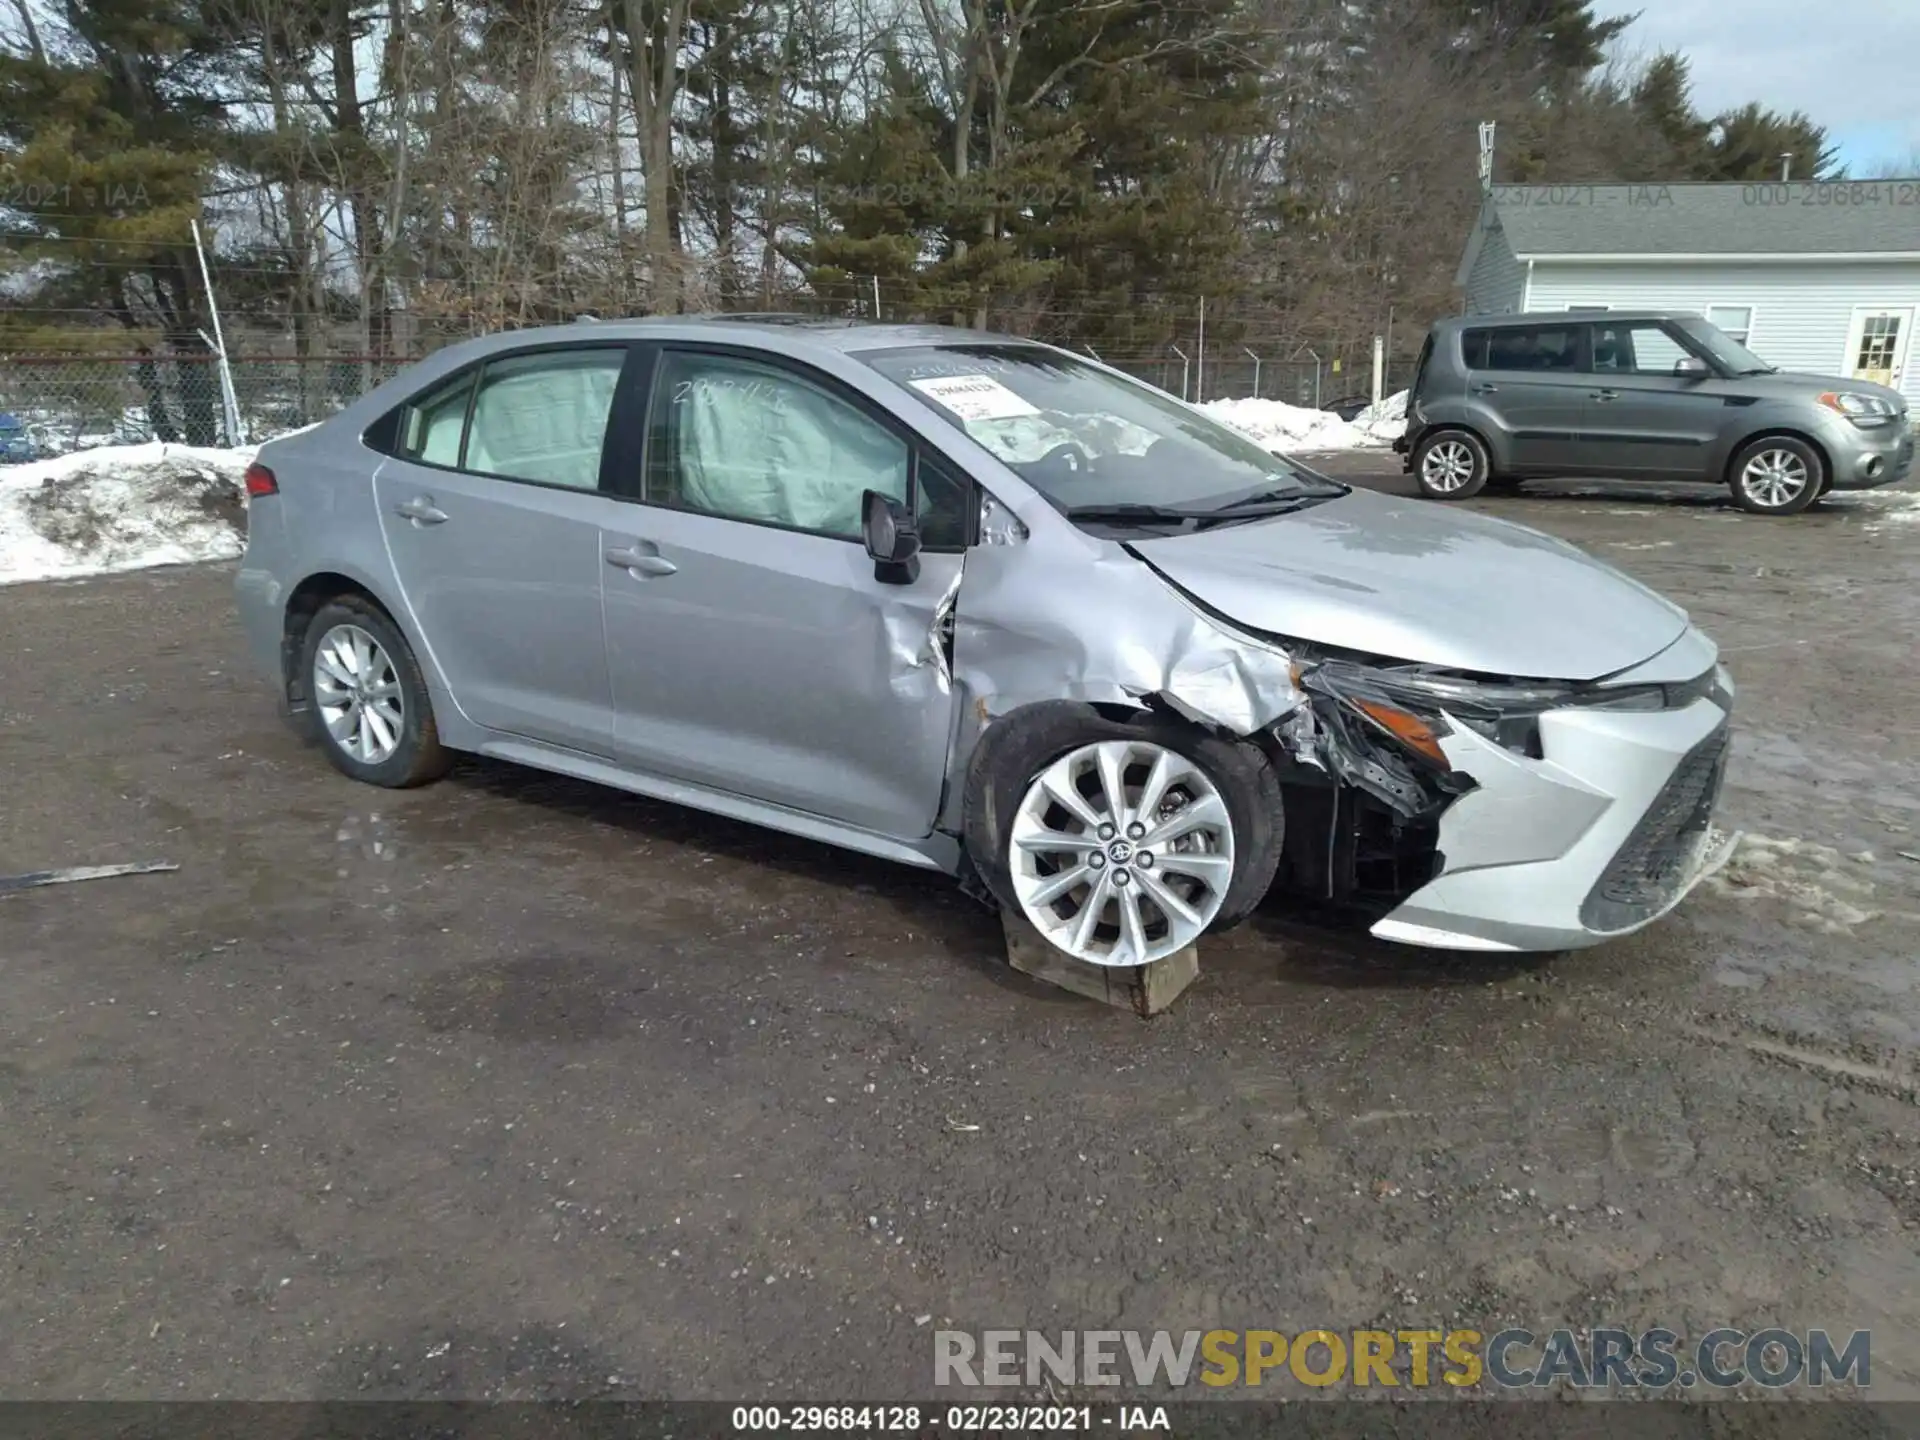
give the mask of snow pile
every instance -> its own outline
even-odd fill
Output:
[[[1920,523],[1920,490],[1903,488],[1860,492],[1853,504],[1870,515],[1866,527],[1869,531],[1876,531],[1892,525],[1904,525]]]
[[[244,473],[254,449],[211,449],[155,442],[87,450],[0,470],[0,584],[236,557],[244,548],[245,524]]]
[[[1397,435],[1404,426],[1410,392],[1403,390],[1385,398],[1376,404],[1368,407],[1355,418],[1355,424],[1370,430],[1394,425],[1393,434]]]
[[[1871,862],[1872,856],[1863,854],[1849,859],[1836,849],[1807,840],[1745,834],[1724,868],[1704,882],[1709,890],[1736,900],[1779,899],[1794,909],[1796,922],[1821,933],[1844,935],[1865,922],[1878,918],[1881,912],[1863,908],[1876,891],[1873,882],[1853,872],[1855,867]]]
[[[1267,449],[1278,453],[1376,448],[1387,445],[1404,430],[1406,395],[1404,391],[1362,412],[1352,423],[1331,412],[1294,406],[1280,401],[1254,398],[1215,400],[1198,407],[1248,436]]]

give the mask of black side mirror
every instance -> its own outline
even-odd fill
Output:
[[[903,585],[914,583],[919,575],[920,540],[915,516],[903,503],[869,488],[862,497],[862,522],[865,547],[875,564],[875,578],[882,583]]]

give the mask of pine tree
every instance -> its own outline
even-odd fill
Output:
[[[214,98],[220,62],[214,37],[191,6],[138,0],[70,0],[37,55],[0,55],[0,141],[5,143],[4,179],[11,191],[32,201],[18,216],[11,242],[23,259],[43,261],[57,277],[48,297],[96,309],[144,348],[148,336],[176,356],[205,357],[205,306],[189,233],[219,147],[222,109]],[[184,367],[178,430],[152,367],[146,367],[150,420],[162,437],[202,444],[218,443],[217,388],[211,366],[202,360]]]

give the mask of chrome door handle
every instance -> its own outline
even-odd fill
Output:
[[[607,561],[636,575],[667,576],[676,573],[677,566],[658,554],[635,546],[608,549],[604,554]]]
[[[1493,394],[1498,393],[1499,387],[1494,384],[1476,384],[1471,387],[1472,394]]]
[[[1590,392],[1590,398],[1596,401],[1604,403],[1611,402],[1619,398],[1619,391],[1609,390]]]
[[[395,506],[398,514],[412,521],[417,525],[433,525],[445,522],[449,517],[445,512],[435,507],[427,497],[418,497]]]

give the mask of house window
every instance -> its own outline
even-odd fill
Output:
[[[1743,345],[1748,344],[1752,330],[1753,310],[1751,306],[1717,305],[1707,307],[1706,316],[1707,321]]]

